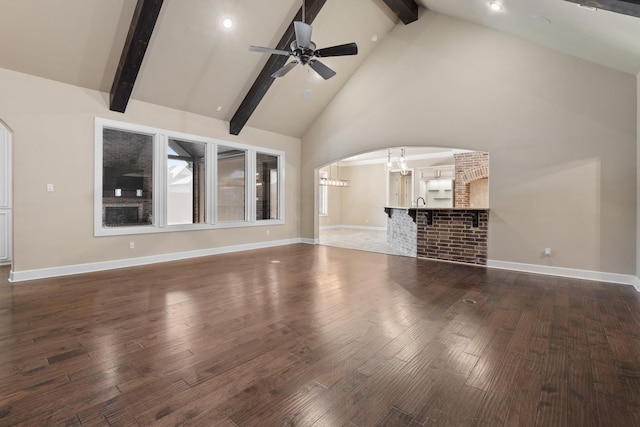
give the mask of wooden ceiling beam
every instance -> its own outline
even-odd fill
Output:
[[[124,113],[131,95],[132,91],[151,37],[164,0],[138,0],[114,79],[110,93],[110,110]]]
[[[635,17],[640,17],[640,0],[565,0],[573,3],[617,13],[623,14]]]
[[[275,80],[271,75],[285,64],[290,57],[278,55],[271,55],[247,94],[230,121],[230,133],[234,135],[238,135],[249,119]],[[285,32],[275,48],[279,50],[289,50],[290,43],[295,40],[294,21],[302,21],[302,8],[300,8],[295,17]],[[304,22],[311,24],[314,20],[319,12],[326,2],[326,0],[306,0],[305,17]]]
[[[383,0],[386,5],[394,12],[405,25],[418,20],[418,7],[417,3],[413,0]]]

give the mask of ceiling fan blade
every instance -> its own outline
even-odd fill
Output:
[[[296,61],[291,61],[272,74],[271,77],[276,78],[282,77],[286,74],[298,64],[298,62]]]
[[[294,21],[294,26],[296,37],[298,47],[305,48],[309,48],[311,42],[312,30],[311,26],[305,23],[298,21]]]
[[[250,51],[265,53],[275,54],[276,55],[289,56],[291,52],[263,47],[255,46],[251,45],[249,48]]]
[[[320,57],[330,57],[339,56],[356,55],[358,52],[357,43],[349,43],[325,48],[315,50],[315,56]]]
[[[323,79],[327,80],[336,75],[336,72],[334,71],[330,68],[319,61],[315,60],[311,60],[308,64],[311,68],[319,74]]]

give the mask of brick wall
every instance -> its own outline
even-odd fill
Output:
[[[488,211],[468,210],[430,210],[433,216],[431,226],[427,224],[427,212],[418,210],[416,219],[417,225],[417,257],[422,258],[428,258],[459,262],[482,265],[486,265],[487,255]],[[472,227],[473,217],[478,211],[478,227]]]
[[[387,243],[395,248],[400,250],[407,255],[416,257],[417,233],[416,235],[417,226],[409,215],[407,209],[392,209],[391,217],[387,221]]]
[[[470,182],[479,179],[488,177],[488,172],[489,162],[488,153],[484,152],[469,152],[465,153],[458,153],[454,154],[455,175],[454,188],[454,207],[459,208],[470,207]]]

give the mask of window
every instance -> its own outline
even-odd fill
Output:
[[[169,139],[167,150],[167,225],[186,224],[201,224],[206,222],[206,161],[205,156],[206,144],[173,139]]]
[[[261,153],[257,153],[256,156],[256,220],[263,220],[278,219],[278,213],[279,203],[278,182],[279,169],[278,162],[278,156]]]
[[[102,195],[102,227],[146,226],[153,224],[153,206],[152,202],[153,186],[153,136],[145,134],[106,128],[103,131]]]
[[[235,221],[244,221],[246,217],[246,153],[245,151],[226,146],[219,146],[217,151],[218,161],[218,180],[217,219],[222,222]]]
[[[95,205],[94,230],[96,236],[249,226],[284,223],[284,209],[283,152],[223,141],[97,118],[96,122]]]

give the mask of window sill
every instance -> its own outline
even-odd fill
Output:
[[[215,224],[196,224],[172,225],[164,227],[150,226],[116,227],[103,227],[95,228],[94,233],[94,237],[116,236],[128,235],[151,234],[173,232],[196,231],[202,231],[222,229],[254,227],[262,226],[283,225],[285,224],[284,220],[279,219],[277,220],[261,220],[253,222],[223,222]]]

